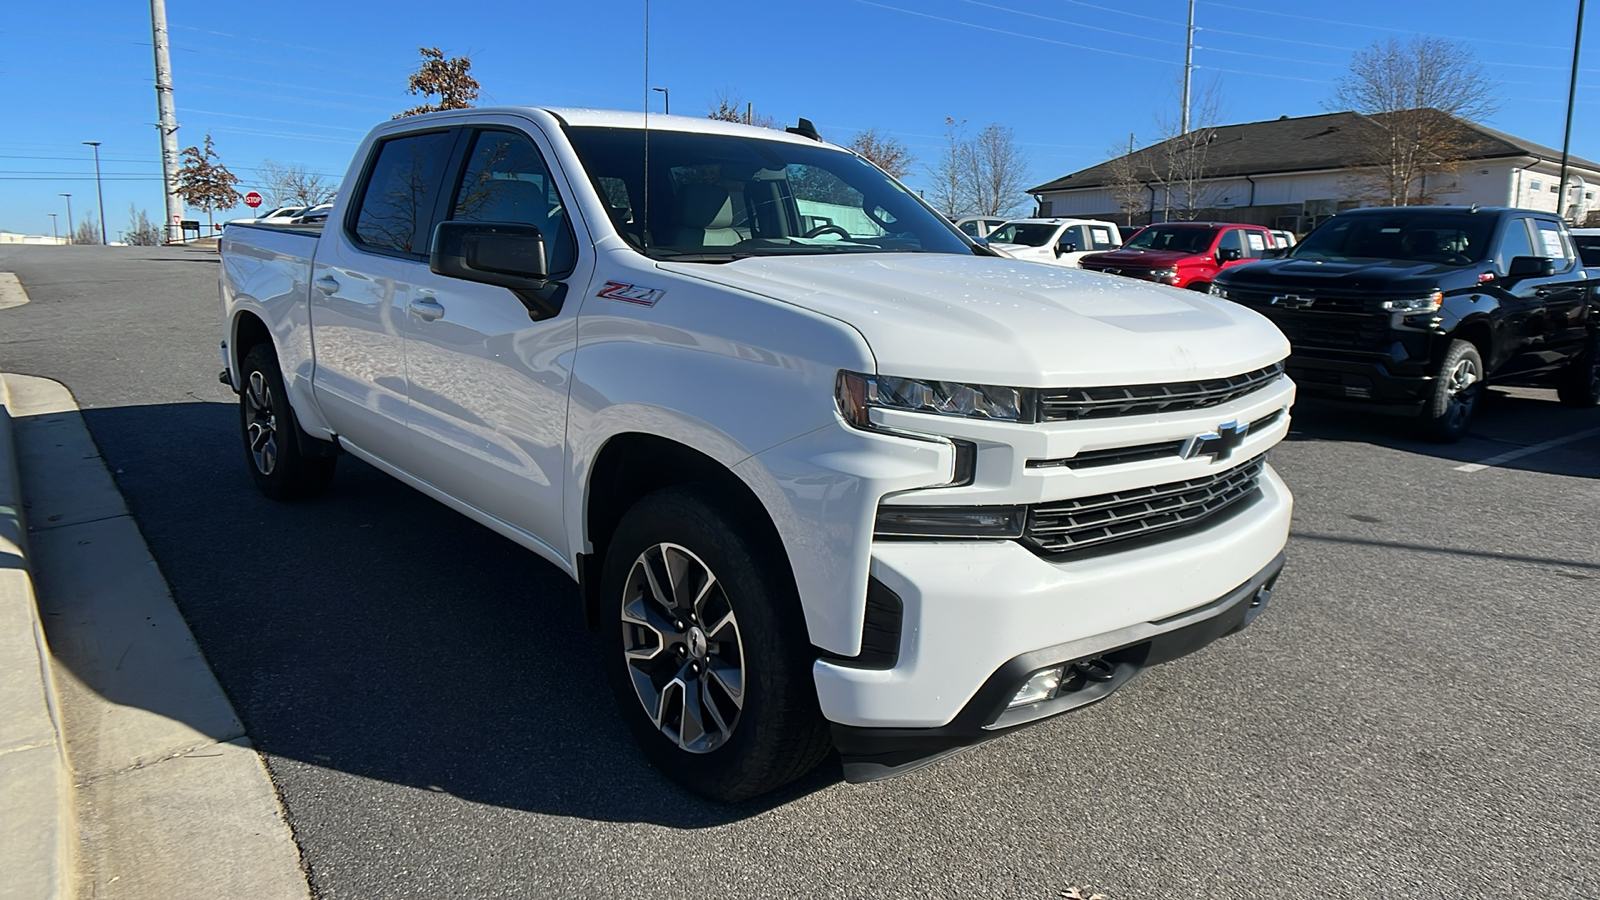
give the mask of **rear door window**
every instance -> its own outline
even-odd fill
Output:
[[[1539,241],[1537,248],[1539,255],[1549,257],[1556,261],[1558,270],[1564,267],[1566,262],[1571,256],[1558,224],[1553,221],[1542,219],[1534,220]]]
[[[443,131],[389,138],[377,145],[374,161],[359,204],[353,235],[356,242],[366,247],[383,252],[422,255],[427,252],[431,222],[443,174],[454,144],[455,132]]]
[[[1082,247],[1081,249],[1098,251],[1111,250],[1119,246],[1120,242],[1112,229],[1105,226],[1087,226],[1090,238],[1089,244]]]

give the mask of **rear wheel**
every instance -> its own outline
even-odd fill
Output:
[[[1481,396],[1485,371],[1481,356],[1475,346],[1466,341],[1454,340],[1451,344],[1435,374],[1432,386],[1433,390],[1422,410],[1420,423],[1425,437],[1441,442],[1455,442],[1465,435],[1473,413]]]
[[[313,456],[302,453],[301,443],[310,440],[301,431],[287,397],[279,365],[271,344],[258,344],[247,352],[241,363],[240,419],[243,447],[249,471],[258,488],[269,498],[280,501],[307,498],[324,492],[331,483],[336,463],[335,456]]]
[[[1583,352],[1570,364],[1557,383],[1558,398],[1563,405],[1578,408],[1587,408],[1600,405],[1600,333],[1590,336]]]
[[[793,583],[781,553],[702,485],[668,488],[643,498],[621,521],[607,551],[601,586],[606,618],[601,635],[603,661],[621,713],[651,763],[687,788],[716,800],[738,801],[770,791],[812,770],[830,746],[810,673],[812,656]]]

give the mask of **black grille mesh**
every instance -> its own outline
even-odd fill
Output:
[[[1205,408],[1222,404],[1254,392],[1281,376],[1284,370],[1283,361],[1237,376],[1197,381],[1140,385],[1042,390],[1040,394],[1039,419],[1045,422],[1103,418]]]
[[[1213,517],[1256,493],[1265,463],[1264,454],[1231,469],[1194,479],[1030,507],[1024,540],[1039,551],[1053,555],[1074,553],[1196,524]]]

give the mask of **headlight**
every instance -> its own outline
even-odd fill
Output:
[[[1208,293],[1221,299],[1229,299],[1229,290],[1213,281],[1209,286]]]
[[[1015,539],[1023,535],[1027,508],[1019,506],[990,506],[944,507],[880,505],[877,512],[874,533],[878,537],[960,538],[992,538]]]
[[[873,429],[868,411],[873,407],[947,416],[1016,422],[1033,420],[1033,392],[1029,389],[922,380],[840,371],[836,386],[836,399],[841,413],[847,422],[858,428]]]
[[[1384,310],[1404,312],[1430,312],[1438,310],[1442,303],[1442,291],[1436,290],[1424,297],[1412,299],[1385,301],[1382,305]]]
[[[1160,269],[1152,270],[1150,274],[1153,280],[1164,283],[1176,283],[1178,276],[1177,268]]]

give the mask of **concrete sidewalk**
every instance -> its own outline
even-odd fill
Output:
[[[66,388],[45,378],[0,375],[0,723],[0,883],[0,900],[79,897],[177,900],[226,897],[303,900],[310,892],[272,783],[171,599],[169,590]]]

